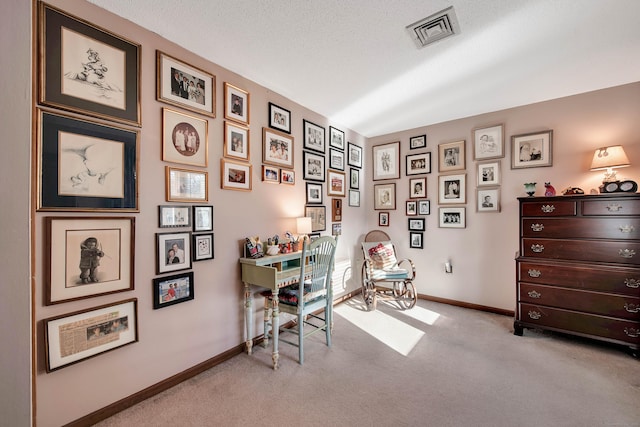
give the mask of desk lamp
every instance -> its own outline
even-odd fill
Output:
[[[303,244],[308,238],[308,234],[312,232],[312,219],[309,217],[300,217],[296,219],[297,223],[297,233],[303,237]]]

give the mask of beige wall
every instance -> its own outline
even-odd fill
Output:
[[[370,145],[401,140],[401,164],[408,152],[409,137],[426,132],[429,150],[434,153],[433,173],[427,176],[432,215],[428,216],[424,250],[409,249],[404,203],[408,197],[408,177],[397,180],[397,210],[392,212],[389,230],[402,255],[415,259],[418,270],[418,288],[420,293],[508,310],[514,308],[514,255],[517,248],[517,197],[524,195],[521,183],[551,181],[558,190],[570,185],[590,189],[597,186],[601,174],[587,172],[594,148],[615,143],[623,144],[634,166],[620,172],[624,176],[637,179],[640,154],[638,115],[640,83],[435,125],[365,141],[363,137],[260,86],[200,58],[144,30],[91,5],[73,0],[56,0],[51,3],[142,45],[142,102],[143,124],[140,143],[140,213],[136,214],[136,255],[135,291],[48,306],[43,306],[42,217],[57,215],[88,216],[83,213],[37,213],[35,219],[35,293],[33,297],[36,320],[133,297],[138,298],[139,342],[46,375],[44,371],[42,333],[37,335],[36,401],[39,426],[62,425],[128,396],[240,344],[243,340],[242,293],[237,260],[240,240],[247,235],[281,234],[294,226],[294,218],[303,213],[305,190],[302,174],[302,118],[344,129],[350,142],[366,146],[361,181],[362,208],[352,208],[346,202],[338,259],[350,259],[356,273],[361,257],[357,243],[368,229],[377,228],[378,214],[373,210]],[[214,205],[215,260],[194,263],[196,300],[158,310],[152,310],[151,282],[155,275],[155,234],[164,230],[157,229],[157,206],[165,203],[164,166],[169,164],[161,161],[161,111],[166,105],[155,101],[155,54],[156,48],[217,75],[217,118],[209,120],[209,144],[210,204]],[[3,161],[2,182],[21,182],[4,199],[14,201],[8,215],[12,228],[2,225],[2,263],[10,283],[0,313],[2,324],[12,326],[1,330],[3,342],[16,342],[16,349],[9,358],[3,351],[3,379],[8,377],[16,400],[3,400],[2,414],[16,414],[15,419],[23,422],[28,404],[28,292],[29,286],[28,237],[28,148],[12,144]],[[511,135],[547,129],[554,129],[554,167],[511,171],[509,156],[502,160],[502,212],[498,214],[475,214],[475,167],[468,144],[474,127],[504,122],[507,146]],[[222,86],[225,80],[251,92],[251,162],[254,166],[252,193],[220,190],[219,161],[223,150]],[[458,139],[467,139],[467,229],[461,230],[437,228],[437,143]],[[270,101],[292,111],[292,134],[296,139],[295,167],[298,179],[295,187],[260,183],[261,129],[267,122],[267,105]],[[14,68],[2,67],[3,85],[15,74],[28,75],[28,12],[14,0],[10,14],[3,14],[3,45],[15,55]],[[28,140],[28,81],[22,80],[25,96],[9,107],[3,103],[3,117],[16,124],[11,140]],[[446,276],[441,265],[447,257],[453,261],[454,273]],[[349,291],[359,286],[357,272],[345,287]],[[6,39],[16,25],[16,46]],[[5,376],[5,356],[11,376]],[[325,195],[325,204],[330,212],[329,198]]]

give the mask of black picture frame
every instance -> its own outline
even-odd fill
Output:
[[[310,121],[303,119],[303,148],[307,150],[315,151],[324,155],[326,151],[326,141],[325,128]]]
[[[185,273],[162,277],[153,279],[153,309],[158,309],[182,303],[194,299],[194,273],[191,271]],[[173,294],[168,290],[173,289]]]
[[[350,188],[353,189],[360,189],[359,183],[360,181],[360,176],[359,174],[360,170],[356,168],[350,168]]]
[[[408,218],[408,230],[413,231],[425,231],[425,218]]]
[[[363,150],[361,146],[348,142],[347,147],[347,164],[354,167],[358,168],[362,168]]]
[[[40,78],[38,88],[39,103],[45,105],[141,127],[140,89],[141,45],[125,39],[115,34],[45,3],[39,1],[39,64]]]
[[[312,220],[312,232],[317,232],[326,230],[326,206],[314,206],[305,206],[305,217],[310,217]]]
[[[418,149],[423,148],[427,146],[427,143],[426,134],[422,135],[416,136],[410,138],[409,148],[412,150],[414,149]]]
[[[203,233],[201,234],[196,234],[192,235],[192,259],[194,262],[206,260],[214,259],[214,233]]]
[[[65,115],[39,110],[37,147],[38,195],[37,210],[42,211],[119,211],[138,212],[138,184],[137,175],[138,163],[139,131],[100,124],[91,121],[78,119]]]
[[[319,183],[306,182],[306,204],[323,204],[323,197],[322,188],[323,184]]]
[[[345,147],[345,135],[344,131],[342,131],[332,126],[329,127],[330,133],[330,146],[344,151]]]
[[[423,232],[416,232],[413,231],[409,232],[409,240],[410,248],[424,249],[423,248]]]
[[[407,176],[413,175],[426,174],[431,174],[431,152],[425,152],[427,153],[412,154],[406,155],[405,160],[406,158],[405,172]]]
[[[326,169],[325,166],[325,156],[306,151],[303,151],[303,179],[312,181],[325,182]]]
[[[193,227],[193,232],[200,232],[213,231],[213,205],[196,205],[192,207],[193,211],[192,217]]]
[[[345,165],[344,159],[345,155],[344,152],[334,148],[329,148],[329,168],[337,170],[344,171],[345,168],[344,163]]]
[[[291,132],[291,111],[277,105],[271,102],[268,103],[269,109],[269,127],[282,131],[288,134],[292,133]]]

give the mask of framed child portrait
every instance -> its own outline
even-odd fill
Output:
[[[227,82],[224,82],[224,115],[225,119],[232,120],[248,126],[250,121],[250,104],[250,93]]]
[[[229,121],[224,121],[224,136],[223,157],[247,161],[250,157],[250,135],[249,128]]]

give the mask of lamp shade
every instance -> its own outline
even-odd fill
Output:
[[[296,219],[297,223],[297,233],[300,234],[307,234],[312,233],[312,219],[309,217],[300,217]]]
[[[625,167],[630,166],[629,160],[621,145],[600,148],[595,151],[590,170],[593,171]]]

